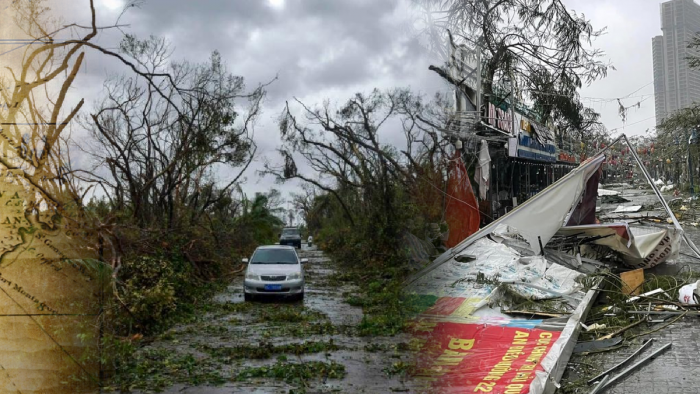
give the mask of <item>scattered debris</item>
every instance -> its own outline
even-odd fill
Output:
[[[633,372],[648,361],[652,360],[662,353],[671,348],[671,343],[668,343],[650,354],[646,356],[639,361],[623,371],[619,374],[612,378],[608,380],[606,384],[600,388],[597,392],[603,392],[607,388],[613,385],[618,381]]]
[[[592,390],[590,394],[597,394],[601,392],[605,387],[605,386],[609,380],[610,376],[611,375],[607,375],[603,377],[603,378],[594,389],[595,390]]]
[[[604,340],[595,340],[591,341],[579,342],[575,345],[573,352],[574,354],[583,353],[597,352],[599,351],[614,348],[622,343],[622,338],[620,337],[613,338]]]
[[[411,334],[422,345],[418,354],[416,377],[432,377],[436,368],[443,368],[445,358],[454,353],[450,344],[454,338],[470,338],[469,349],[480,361],[455,358],[437,381],[437,391],[444,387],[460,391],[479,391],[477,385],[487,377],[489,391],[504,392],[515,377],[515,372],[495,373],[502,360],[516,361],[522,355],[534,354],[530,348],[535,338],[547,338],[546,346],[541,345],[530,372],[517,379],[520,388],[536,394],[552,391],[561,376],[561,365],[567,363],[572,351],[579,354],[609,351],[629,346],[631,340],[664,329],[685,316],[700,313],[689,309],[688,303],[675,301],[678,290],[690,280],[654,275],[645,270],[678,258],[682,239],[700,259],[700,250],[688,239],[674,214],[634,150],[630,149],[643,176],[650,184],[651,192],[640,189],[636,179],[603,188],[606,179],[620,181],[623,177],[605,175],[604,153],[590,158],[556,182],[454,246],[413,276],[406,284],[406,289],[420,301],[422,309],[413,322]],[[670,346],[666,345],[621,373],[596,387],[600,392]],[[597,203],[622,198],[624,194],[630,205],[606,206],[601,217]],[[661,316],[661,327],[649,327],[652,315]],[[502,353],[516,343],[522,348],[517,354]],[[630,143],[624,135],[614,142]]]
[[[612,212],[617,213],[632,213],[640,211],[643,207],[640,205],[630,206],[626,206],[620,205]]]
[[[613,305],[605,307],[601,310],[606,312],[609,311],[613,313],[613,314],[617,314],[623,311],[619,308]]]
[[[601,199],[601,203],[606,204],[616,204],[627,203],[631,201],[627,199],[618,195],[604,195],[599,199]]]
[[[693,305],[698,303],[698,298],[700,295],[698,288],[699,283],[700,285],[700,280],[690,284],[685,285],[680,288],[679,293],[678,300],[683,303]]]
[[[700,312],[694,312],[686,311],[682,312],[678,311],[679,312],[669,311],[629,311],[626,313],[633,314],[655,315],[659,315],[670,316],[675,315],[700,316]]]
[[[626,331],[644,322],[644,320],[640,320],[638,321],[630,324],[600,338],[601,340],[610,339],[625,332]]]
[[[599,185],[597,193],[599,197],[608,196],[618,196],[622,193],[621,192],[614,190],[610,190],[604,189],[603,190],[602,185]]]
[[[468,263],[473,261],[477,259],[477,257],[475,256],[470,255],[462,254],[463,255],[455,256],[455,260],[461,263]]]
[[[671,191],[673,190],[675,186],[672,184],[664,186],[663,185],[660,189],[661,192],[666,192]]]
[[[660,305],[655,308],[658,309],[668,311],[676,311],[678,310],[678,306],[674,305]]]
[[[640,268],[632,271],[622,272],[620,275],[623,285],[622,290],[623,294],[630,295],[632,294],[637,295],[640,293],[642,284],[644,283],[644,270]]]
[[[585,330],[588,331],[595,331],[602,330],[606,328],[606,325],[604,324],[600,324],[596,323],[589,326],[587,326],[583,325]]]
[[[588,382],[589,385],[594,383],[600,380],[601,383],[597,386],[604,386],[605,384],[601,378],[608,376],[612,372],[617,370],[625,365],[630,361],[637,355],[652,344],[653,338],[645,341],[640,348],[635,351],[631,355],[621,362],[607,370],[596,376],[590,379]]]
[[[659,288],[656,289],[639,295],[628,299],[627,302],[630,303],[634,302],[640,299],[645,297],[649,297],[658,294],[663,294],[670,299],[671,298],[663,289]]]

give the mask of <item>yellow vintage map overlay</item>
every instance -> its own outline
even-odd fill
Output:
[[[88,224],[77,187],[67,176],[60,137],[82,103],[68,103],[67,93],[83,61],[83,55],[78,44],[64,45],[57,38],[64,24],[53,23],[49,2],[38,0],[0,0],[0,135],[0,393],[88,393],[97,391],[100,379],[101,294],[108,275],[99,260],[95,237]]]

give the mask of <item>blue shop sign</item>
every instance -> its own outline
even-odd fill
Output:
[[[552,144],[542,144],[537,140],[529,136],[524,133],[520,133],[518,137],[518,157],[549,162],[557,162],[556,151],[556,146]]]

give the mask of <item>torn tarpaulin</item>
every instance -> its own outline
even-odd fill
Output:
[[[582,199],[584,191],[590,178],[599,171],[600,166],[604,159],[604,155],[590,159],[575,170],[571,172],[557,182],[523,203],[492,224],[505,225],[515,228],[520,235],[530,244],[532,250],[537,254],[541,253],[541,245],[546,245],[561,227],[567,222]],[[496,227],[487,226],[484,230],[492,231]]]
[[[588,179],[583,194],[579,203],[571,214],[566,225],[571,226],[588,224],[592,224],[596,222],[596,207],[599,183],[602,173],[602,166],[598,166],[598,168]]]
[[[619,253],[622,260],[627,266],[634,268],[651,268],[669,259],[677,258],[680,248],[680,238],[683,231],[669,227],[654,227],[632,226],[623,222],[579,226],[563,227],[559,230],[558,235],[571,237],[575,236],[581,239],[590,239],[589,244],[606,246]]]

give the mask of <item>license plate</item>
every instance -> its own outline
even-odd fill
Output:
[[[281,290],[282,286],[283,285],[279,285],[267,284],[265,286],[264,284],[264,289],[270,291],[277,291]]]

